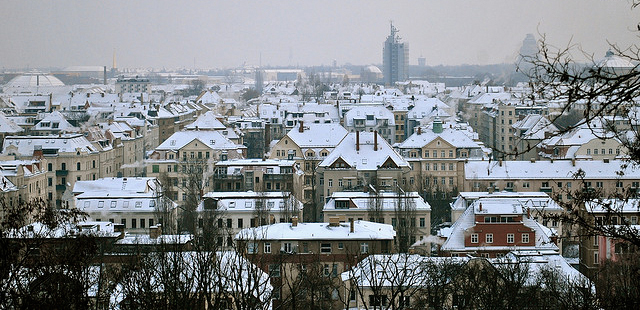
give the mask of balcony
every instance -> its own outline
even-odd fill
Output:
[[[66,189],[66,185],[62,184],[58,184],[57,186],[56,184],[56,191],[65,191]]]
[[[67,170],[56,170],[56,176],[67,176],[69,171]]]

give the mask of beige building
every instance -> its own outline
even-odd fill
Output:
[[[84,136],[80,134],[66,134],[55,136],[12,136],[5,138],[2,154],[13,156],[17,159],[21,160],[25,159],[42,158],[46,159],[46,174],[47,182],[45,191],[47,199],[59,207],[68,207],[68,201],[71,197],[70,191],[76,181],[87,180],[93,180],[103,177],[114,175],[113,163],[105,158],[105,163],[100,160],[113,154],[113,150],[110,145],[101,145],[97,143],[92,143]],[[63,195],[69,190],[68,195]]]
[[[375,131],[373,132],[359,132],[349,133],[323,161],[319,164],[317,176],[318,180],[317,196],[319,205],[317,210],[308,210],[319,218],[320,206],[324,205],[325,198],[330,197],[335,191],[361,191],[366,188],[373,188],[377,191],[396,191],[407,186],[406,179],[411,169],[409,163],[391,147],[392,146]]]
[[[198,182],[202,182],[201,187],[204,193],[213,190],[211,179],[213,172],[213,164],[218,161],[244,158],[246,147],[232,142],[217,131],[181,131],[175,133],[156,148],[145,162],[147,176],[159,178],[163,184],[167,195],[174,201],[182,204],[186,199],[189,177],[199,175]]]
[[[416,192],[409,192],[402,194],[395,192],[382,192],[378,193],[370,192],[334,192],[323,208],[324,221],[328,222],[331,218],[338,218],[341,223],[348,223],[355,220],[364,220],[392,225],[397,234],[393,244],[397,249],[400,245],[398,238],[406,238],[404,246],[411,245],[412,248],[424,253],[430,253],[430,244],[425,241],[430,234],[431,224],[431,206]],[[413,246],[417,241],[421,241],[419,245]]]
[[[417,131],[403,142],[395,147],[410,164],[412,168],[408,175],[408,188],[413,191],[424,192],[431,194],[438,191],[449,193],[460,189],[464,180],[464,163],[470,160],[480,160],[487,157],[483,150],[482,145],[470,138],[474,133],[464,129],[451,127],[443,128],[443,125],[437,117],[431,128],[418,127]]]
[[[303,194],[298,196],[307,207],[311,205],[319,198],[314,196],[319,187],[316,181],[318,164],[327,157],[347,134],[347,130],[340,125],[335,123],[321,124],[312,123],[308,124],[300,122],[298,126],[290,131],[272,147],[269,157],[273,159],[284,159],[296,161],[304,172]]]

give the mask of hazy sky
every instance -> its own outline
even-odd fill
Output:
[[[637,33],[632,31],[640,20],[640,9],[631,10],[629,0],[537,0],[465,1],[455,0],[373,1],[329,0],[319,1],[293,0],[253,1],[164,1],[22,0],[2,0],[0,4],[0,68],[41,67],[63,67],[75,65],[111,65],[115,49],[118,67],[194,68],[223,68],[250,65],[315,65],[332,63],[375,64],[382,62],[382,44],[389,32],[389,21],[393,20],[402,37],[410,46],[410,64],[417,64],[418,56],[426,57],[428,65],[487,64],[513,61],[526,33],[545,33],[550,41],[557,45],[565,45],[571,40],[599,57],[607,51],[607,41],[628,46],[638,41]]]

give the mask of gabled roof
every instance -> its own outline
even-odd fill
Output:
[[[0,112],[0,133],[6,133],[10,134],[17,133],[24,131],[24,129],[16,124],[15,122],[10,119],[6,117],[4,113]]]
[[[335,148],[319,165],[321,167],[327,167],[332,165],[340,157],[353,168],[360,170],[375,170],[387,163],[391,161],[397,166],[401,168],[409,168],[410,166],[408,162],[390,146],[388,142],[375,132],[365,132],[357,133],[353,132],[346,135]],[[377,140],[377,150],[374,150],[374,134],[378,135]],[[356,150],[356,134],[359,134],[359,150]]]
[[[461,130],[450,128],[443,128],[442,133],[436,133],[428,129],[421,130],[419,135],[417,130],[403,142],[398,145],[399,149],[408,148],[421,148],[425,146],[438,138],[438,137],[457,148],[481,148],[481,146],[476,142],[469,138],[467,134]]]
[[[558,179],[573,179],[573,176],[581,169],[584,173],[584,179],[640,179],[640,170],[630,167],[626,167],[625,161],[619,160],[611,160],[608,164],[602,161],[590,160],[575,160],[575,167],[571,160],[557,160],[552,162],[548,161],[538,161],[534,162],[526,161],[503,161],[502,163],[494,161],[490,162],[486,161],[470,161],[465,164],[465,178],[468,180],[490,180],[501,179],[505,180],[530,179],[545,179],[549,180]],[[620,171],[624,171],[622,175],[617,174]]]
[[[226,126],[219,121],[216,114],[211,111],[209,111],[199,116],[199,117],[192,123],[184,127],[189,130],[195,130],[196,128],[199,130],[225,130]]]
[[[195,140],[198,140],[212,149],[241,149],[246,147],[242,145],[238,145],[232,142],[221,133],[218,131],[179,131],[181,132],[176,132],[156,148],[156,150],[171,150],[175,151],[180,149]]]
[[[65,132],[74,131],[78,131],[80,128],[75,127],[68,122],[62,113],[55,111],[48,114],[39,122],[34,126],[30,129],[32,130],[61,131]]]
[[[511,126],[518,131],[525,130],[524,134],[517,133],[515,134],[525,139],[534,139],[541,140],[545,138],[545,132],[557,132],[558,128],[549,121],[548,119],[541,115],[537,114],[528,114],[525,118],[516,122],[516,123]]]
[[[398,199],[398,194],[394,192],[380,192],[377,196],[373,193],[357,192],[334,192],[328,202],[324,205],[323,210],[336,210],[335,205],[335,201],[346,200],[351,201],[351,209],[355,211],[369,210],[369,204],[374,201],[380,206],[381,210],[394,211],[399,200],[408,201],[412,204],[416,211],[427,211],[431,209],[431,206],[416,192],[407,192],[405,196],[401,196]],[[342,208],[341,211],[345,211]]]
[[[339,124],[334,123],[314,124],[316,123],[308,124],[304,123],[295,127],[286,134],[296,145],[303,149],[308,148],[321,148],[325,147],[332,148],[336,146],[348,133],[346,129]],[[300,126],[303,126],[303,132],[300,132]]]
[[[36,145],[37,146],[44,150],[57,150],[58,153],[85,152],[91,153],[99,151],[86,137],[80,134],[62,134],[64,135],[46,136],[10,136],[5,138],[2,154],[6,155],[9,148],[17,148],[16,155],[23,156],[29,156],[33,155],[33,151]]]

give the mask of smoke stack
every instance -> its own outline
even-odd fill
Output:
[[[105,66],[103,66],[103,84],[106,85],[107,83],[107,67]]]
[[[352,217],[350,220],[350,233],[354,233],[355,228],[354,225],[354,220]]]
[[[359,151],[360,150],[359,141],[360,143],[359,138],[359,131],[356,131],[356,151]]]
[[[378,134],[376,129],[373,134],[374,134],[374,151],[377,151],[378,147],[378,140],[377,138]]]
[[[292,227],[297,227],[298,223],[298,217],[296,216],[294,216],[291,218],[292,222]]]
[[[303,121],[300,121],[300,123],[299,132],[302,133],[304,132]]]

